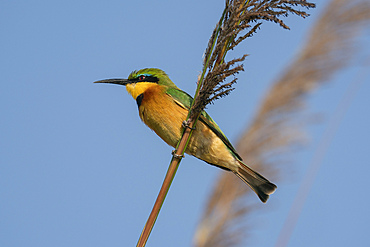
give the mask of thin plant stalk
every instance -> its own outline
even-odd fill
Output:
[[[191,111],[204,79],[212,52],[211,52],[210,52],[206,59],[206,60],[200,79],[199,79],[194,99],[191,105],[191,109],[188,114],[186,122],[187,122],[187,126],[184,130],[182,137],[178,143],[175,151],[172,158],[164,180],[161,188],[147,221],[138,240],[137,247],[144,247],[150,235],[165,199],[174,178],[178,169],[180,163],[184,154],[194,129],[193,126],[196,126],[197,121],[200,115],[200,112],[196,114],[196,118],[190,118],[191,114]],[[222,23],[222,21],[226,12],[226,6],[219,23],[217,29],[216,34],[213,40],[211,50],[212,51],[215,45]]]
[[[267,5],[262,15],[256,13],[252,13],[245,15],[250,0],[226,0],[225,8],[221,17],[210,39],[210,41],[206,50],[202,73],[198,81],[195,95],[190,107],[186,121],[184,123],[184,130],[181,138],[176,147],[168,170],[158,196],[151,213],[146,223],[138,241],[137,246],[144,247],[148,239],[159,213],[182,158],[185,152],[192,134],[193,128],[196,124],[201,113],[204,109],[206,105],[217,99],[225,96],[233,90],[232,86],[238,78],[234,78],[231,82],[223,83],[228,76],[235,75],[243,70],[243,66],[234,64],[244,61],[246,55],[236,59],[226,62],[224,60],[228,51],[232,49],[242,41],[254,33],[260,24],[256,24],[246,35],[240,36],[238,40],[235,40],[240,32],[251,27],[249,24],[240,25],[241,23],[262,20],[262,19],[279,23],[282,27],[288,28],[277,16],[283,15],[290,11],[303,17],[308,16],[305,12],[292,9],[291,5],[295,6],[300,5],[308,7],[314,7],[314,4],[308,3],[304,0],[292,1],[288,1],[284,6],[279,4],[277,0],[263,1]],[[256,8],[256,2],[252,5]]]

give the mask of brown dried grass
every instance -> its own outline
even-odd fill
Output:
[[[273,181],[284,179],[281,175],[285,159],[292,154],[292,150],[303,141],[303,127],[296,123],[305,104],[306,96],[312,93],[331,78],[334,74],[349,64],[350,60],[357,54],[356,39],[370,20],[370,2],[366,0],[332,0],[327,6],[321,17],[310,32],[309,39],[298,56],[287,68],[279,79],[275,82],[267,94],[254,119],[251,126],[247,127],[237,145],[237,150],[247,163]],[[201,247],[210,246],[214,247],[237,246],[247,239],[249,234],[248,227],[248,218],[256,211],[257,205],[246,198],[254,196],[253,192],[231,174],[222,173],[216,182],[195,235],[194,246]]]

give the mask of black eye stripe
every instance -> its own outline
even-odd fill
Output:
[[[158,78],[154,76],[140,75],[135,78],[129,80],[131,81],[134,82],[152,82],[156,83],[160,80]]]

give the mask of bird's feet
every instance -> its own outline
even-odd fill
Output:
[[[194,127],[190,127],[190,121],[188,120],[186,120],[182,122],[182,127],[192,129],[190,130],[195,130],[196,129],[195,125]]]
[[[173,150],[172,153],[173,157],[179,159],[186,157],[185,156],[183,153],[182,155],[176,154],[176,151],[178,150]]]

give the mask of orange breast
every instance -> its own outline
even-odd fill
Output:
[[[149,88],[143,93],[143,97],[139,109],[139,114],[142,121],[167,143],[171,146],[175,146],[180,138],[181,138],[182,130],[181,126],[187,115],[187,111],[176,104],[170,96],[165,93],[165,87],[158,85]]]
[[[187,117],[188,111],[180,106],[171,97],[165,93],[166,87],[154,83],[143,85],[141,88],[139,82],[131,92],[129,91],[135,99],[141,94],[143,94],[139,108],[139,115],[143,122],[150,128],[170,146],[175,147],[181,136],[183,130],[182,123]],[[230,168],[235,162],[235,160],[220,138],[217,137],[206,125],[199,121],[197,121],[196,128],[188,145],[186,152],[207,162],[213,164],[223,167]]]

